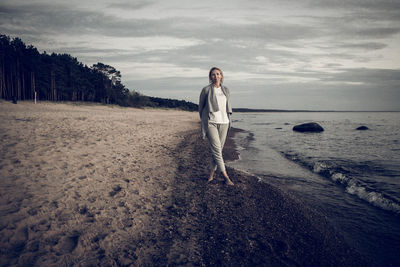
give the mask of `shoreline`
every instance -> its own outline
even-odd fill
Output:
[[[350,127],[342,121],[357,124],[368,116],[362,114],[356,116],[342,117],[338,114],[327,117],[323,114],[313,117],[316,121],[325,117],[327,128],[331,129],[330,133],[320,139],[316,137],[293,134],[290,126],[297,117],[280,115],[272,116],[248,116],[244,114],[237,114],[237,127],[242,127],[246,132],[237,134],[234,140],[239,144],[240,160],[228,163],[229,165],[248,174],[253,175],[288,194],[294,199],[324,217],[340,236],[372,266],[394,266],[399,263],[398,253],[399,243],[399,223],[396,203],[396,198],[390,198],[397,188],[395,179],[387,177],[387,184],[380,179],[386,175],[390,176],[391,162],[387,156],[391,153],[389,147],[383,144],[390,143],[390,139],[381,136],[395,136],[388,127],[396,121],[396,117],[389,117],[378,114],[368,115],[371,125],[375,125],[384,116],[387,120],[380,130],[377,130],[362,142],[371,141],[370,151],[375,151],[380,160],[374,162],[372,154],[353,153],[361,148],[357,141],[351,142],[354,135],[344,129]],[[371,166],[376,166],[378,162],[382,165],[379,173],[375,172]],[[386,185],[393,182],[393,190],[387,191]],[[372,181],[382,181],[382,184],[372,185]],[[340,147],[335,147],[335,143],[331,139],[341,143]],[[332,125],[337,125],[337,131],[332,132]],[[364,162],[363,169],[358,169],[360,162]],[[364,181],[370,181],[372,186],[368,186]],[[392,159],[396,161],[395,154]]]
[[[1,186],[1,214],[0,237],[1,245],[0,265],[78,265],[82,266],[99,265],[219,265],[314,266],[318,265],[339,266],[369,266],[343,240],[323,218],[276,188],[240,171],[227,167],[235,186],[227,187],[219,175],[212,184],[207,184],[209,154],[207,140],[202,140],[199,129],[198,114],[180,111],[121,109],[56,104],[35,106],[27,103],[11,104],[0,102],[2,153],[0,172],[4,180]],[[232,139],[228,137],[224,156],[231,160],[238,156]]]

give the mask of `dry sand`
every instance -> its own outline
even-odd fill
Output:
[[[356,266],[362,261],[328,225],[323,217],[317,215],[280,191],[249,176],[229,168],[227,169],[236,185],[232,187],[226,186],[220,177],[212,184],[206,185],[208,159],[209,155],[207,142],[200,138],[198,113],[168,110],[136,109],[97,105],[87,105],[20,102],[16,105],[0,100],[0,180],[0,266],[76,266],[229,265],[310,266],[323,265]],[[228,144],[225,156],[234,155],[232,144]]]

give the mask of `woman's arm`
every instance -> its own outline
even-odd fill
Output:
[[[203,88],[201,93],[200,95],[198,109],[200,117],[201,119],[202,115],[202,112],[204,108],[206,100],[206,96],[207,96],[205,88]]]

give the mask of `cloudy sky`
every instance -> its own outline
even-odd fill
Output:
[[[224,1],[128,0],[105,1],[101,0],[0,0],[0,33],[20,38],[27,44],[32,44],[41,51],[70,54],[88,66],[100,62],[113,66],[122,73],[122,82],[129,88],[147,95],[188,100],[197,103],[201,88],[208,84],[208,71],[213,65],[222,68],[225,75],[225,85],[231,89],[233,107],[278,109],[341,110],[400,110],[400,0],[228,0]]]

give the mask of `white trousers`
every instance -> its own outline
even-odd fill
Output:
[[[226,170],[222,154],[222,150],[224,146],[227,135],[229,124],[208,123],[207,136],[210,144],[211,156],[210,166],[210,170],[217,170],[222,172]]]

